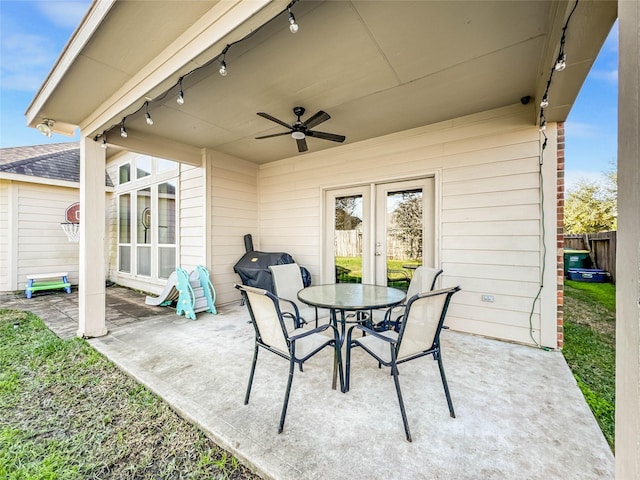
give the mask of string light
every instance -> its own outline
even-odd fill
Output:
[[[566,41],[566,32],[571,18],[578,5],[579,0],[576,0],[574,5],[564,24],[560,41],[560,46],[557,60],[551,68],[542,99],[540,103],[539,130],[544,136],[544,132],[546,129],[546,119],[544,111],[549,105],[549,91],[552,81],[554,73],[563,71],[566,67],[566,54],[564,50]]]
[[[541,109],[542,108],[546,108],[549,106],[548,95],[545,93],[540,104]]]
[[[107,149],[107,139],[106,132],[103,132],[102,136],[103,138],[101,145],[101,146],[103,149]]]
[[[122,138],[126,138],[129,136],[125,127],[125,123],[126,117],[124,117],[121,123],[120,134]]]
[[[289,28],[292,34],[293,33],[294,34],[298,32],[299,28],[298,24],[297,24],[294,16],[290,8],[288,8],[289,16],[288,15],[288,20],[290,24]]]
[[[96,135],[93,141],[97,141],[101,136],[106,149],[106,134],[111,130],[120,126],[120,134],[122,138],[127,138],[128,134],[125,125],[127,117],[138,114],[144,107],[145,111],[145,117],[147,125],[153,125],[153,121],[149,112],[149,103],[164,100],[171,90],[177,86],[179,87],[179,92],[176,98],[176,102],[180,105],[184,104],[184,94],[182,86],[183,79],[199,70],[210,67],[213,64],[219,62],[220,66],[218,71],[221,76],[227,76],[228,72],[226,61],[226,54],[231,47],[252,37],[264,27],[271,23],[283,14],[288,13],[289,30],[294,34],[299,30],[299,26],[296,22],[295,17],[291,9],[299,0],[292,0],[285,8],[257,28],[251,31],[241,38],[229,44],[227,44],[221,53],[204,64],[188,72],[180,77],[175,85],[167,90],[161,95],[153,99],[148,98],[142,106],[132,113],[124,117],[119,124],[115,124],[104,131],[102,135]]]
[[[224,77],[227,76],[228,71],[227,73],[226,58],[226,54],[228,50],[230,47],[230,45],[227,45],[221,53],[222,57],[221,65],[219,70],[219,74]]]
[[[146,123],[150,126],[154,125],[152,124],[154,123],[148,110],[148,106],[149,102],[147,100],[145,103],[146,112],[145,115],[146,119]]]
[[[180,77],[179,81],[178,81],[180,89],[176,100],[179,105],[183,105],[184,103],[184,96],[182,87],[182,83],[183,77]]]

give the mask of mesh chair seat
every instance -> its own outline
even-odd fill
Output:
[[[416,359],[431,354],[437,361],[444,390],[451,417],[456,418],[449,391],[443,366],[440,348],[440,335],[452,295],[461,289],[459,287],[419,293],[410,298],[406,306],[405,312],[400,323],[398,332],[390,330],[379,332],[360,324],[350,328],[347,335],[346,368],[344,391],[349,391],[350,387],[351,351],[358,346],[377,360],[380,364],[391,367],[391,373],[393,377],[407,440],[412,441],[398,377],[398,364]],[[361,330],[365,335],[359,339],[351,337],[355,328]]]

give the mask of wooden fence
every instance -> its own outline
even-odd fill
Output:
[[[615,284],[616,278],[616,230],[609,232],[604,232],[588,234],[576,234],[564,236],[564,249],[586,250],[590,251],[590,257],[593,268],[598,268],[609,272],[611,281]]]

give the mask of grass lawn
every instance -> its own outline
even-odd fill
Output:
[[[198,429],[180,417],[163,401],[121,371],[81,339],[61,340],[45,327],[42,321],[31,313],[14,310],[0,309],[0,447],[0,479],[78,479],[83,478],[156,479],[259,479],[235,459],[220,448]]]
[[[615,401],[615,286],[608,283],[590,283],[565,280],[564,311],[564,344],[563,353],[584,396],[595,416],[610,446],[614,451]]]

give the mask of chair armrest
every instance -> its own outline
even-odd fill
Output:
[[[350,329],[349,333],[351,334],[351,330],[354,328],[358,328],[364,332],[368,335],[370,335],[387,342],[394,345],[397,344],[397,339],[391,338],[376,331],[361,325],[356,325]]]
[[[294,335],[288,335],[289,340],[293,340],[294,341],[316,333],[320,333],[330,328],[335,329],[334,325],[327,324],[308,330],[304,330],[303,332],[297,333]]]

